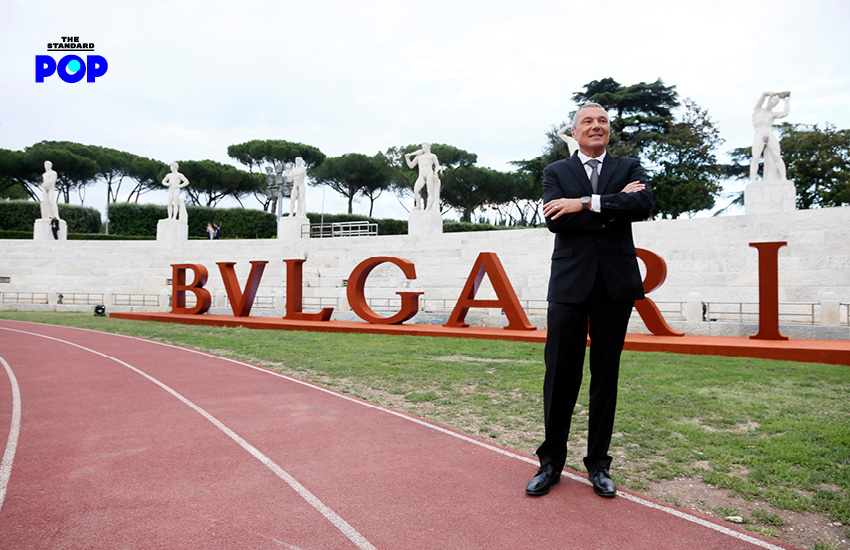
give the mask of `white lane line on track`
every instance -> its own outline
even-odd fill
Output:
[[[11,426],[5,449],[0,466],[0,509],[2,509],[9,480],[11,475],[12,465],[16,451],[17,443],[20,431],[21,413],[21,400],[19,387],[15,376],[9,364],[0,356],[0,362],[3,366],[10,380],[12,393],[12,411]]]
[[[258,366],[225,357],[217,356],[193,349],[137,337],[73,327],[61,327],[136,340],[181,350],[207,357],[222,360],[246,367],[299,384],[360,405],[386,413],[484,448],[510,458],[516,459],[537,466],[538,460],[515,453],[472,438],[463,434],[456,432],[403,413],[367,402],[353,397]],[[745,542],[769,550],[785,550],[778,546],[682,511],[659,504],[619,490],[618,496],[635,503],[668,514]],[[591,484],[588,478],[564,471],[563,476],[587,485]]]
[[[354,528],[273,461],[209,413],[180,394],[162,382],[133,366],[117,358],[106,355],[97,351],[72,342],[50,336],[13,329],[0,327],[0,330],[7,330],[52,340],[75,347],[113,361],[135,372],[152,382],[201,415],[253,456],[285,482],[359,548],[363,550],[377,550],[374,546]],[[9,369],[10,378],[14,376]],[[6,462],[4,454],[4,467]]]
[[[120,336],[191,352],[206,357],[222,360],[246,367],[268,374],[326,393],[362,406],[384,412],[450,436],[479,446],[507,457],[519,460],[536,466],[539,462],[532,458],[517,454],[429,422],[422,419],[364,401],[317,385],[248,363],[187,348],[125,335]],[[661,505],[632,494],[619,491],[618,496],[640,505],[666,513],[673,516],[710,529],[734,538],[768,550],[784,550],[783,548],[676,509]],[[564,471],[561,475],[587,485],[592,485],[588,478]]]

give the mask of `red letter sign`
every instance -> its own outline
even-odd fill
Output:
[[[367,305],[364,292],[366,279],[372,270],[379,265],[386,262],[392,263],[400,268],[407,279],[416,279],[414,264],[408,260],[392,257],[375,257],[365,260],[357,265],[350,275],[347,288],[347,295],[349,303],[352,309],[358,316],[372,324],[400,324],[416,315],[419,306],[418,297],[425,292],[396,292],[401,298],[401,311],[390,317],[382,317],[378,315]]]
[[[241,290],[234,270],[235,262],[216,262],[219,267],[226,291],[234,316],[239,317],[245,317],[249,316],[258,287],[267,261],[251,261],[252,268],[243,294]]]
[[[635,307],[644,323],[651,333],[658,336],[684,336],[684,333],[673,330],[666,322],[656,304],[650,298],[646,297],[635,302]],[[643,283],[645,295],[661,287],[666,279],[667,270],[665,262],[662,257],[650,251],[638,248],[637,255],[644,263],[646,270],[646,276]]]
[[[282,318],[287,319],[303,321],[328,321],[332,314],[334,308],[323,308],[321,312],[315,313],[302,313],[302,275],[303,263],[307,260],[301,259],[288,259],[284,261],[287,266],[286,315]]]
[[[786,246],[788,242],[764,242],[762,243],[749,243],[749,246],[757,248],[759,257],[759,330],[757,334],[749,336],[753,339],[778,340],[788,340],[788,336],[782,335],[779,331],[778,300],[778,251],[780,247]]]
[[[187,314],[202,314],[209,310],[211,303],[211,297],[209,291],[203,288],[208,278],[208,273],[206,268],[200,264],[172,264],[173,271],[172,286],[172,313]],[[186,290],[194,293],[196,297],[196,305],[192,308],[186,308]],[[194,281],[190,285],[186,285],[186,269],[191,269],[195,275]]]
[[[521,307],[504,269],[496,254],[484,252],[479,254],[458,300],[445,327],[465,328],[469,325],[463,322],[470,307],[480,307],[487,308],[498,307],[503,310],[509,322],[505,329],[522,330],[537,330],[530,323]],[[486,272],[497,296],[497,300],[476,300],[475,296]]]

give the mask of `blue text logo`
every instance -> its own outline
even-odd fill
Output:
[[[67,83],[76,83],[85,78],[87,82],[94,83],[95,79],[104,75],[108,69],[108,61],[101,55],[86,55],[85,59],[75,54],[70,54],[62,57],[57,61],[52,55],[35,55],[35,81],[40,84],[47,78],[56,74],[63,81]],[[48,43],[47,48],[48,52],[73,50],[79,52],[94,52],[94,43],[81,43],[78,37],[61,37],[62,42],[54,43]]]

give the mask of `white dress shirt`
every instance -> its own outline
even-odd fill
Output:
[[[593,159],[585,155],[580,151],[577,152],[578,156],[584,167],[588,178],[590,178],[593,169],[588,163],[588,161]],[[600,194],[591,194],[591,201],[590,210],[596,212],[601,212]],[[607,151],[603,151],[602,155],[594,159],[600,162],[599,163],[596,168],[598,176],[601,172],[605,157],[607,156]]]

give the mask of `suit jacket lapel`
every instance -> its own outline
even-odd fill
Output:
[[[619,158],[611,155],[607,154],[601,168],[601,173],[600,171],[597,190],[597,194],[603,194],[619,162]]]
[[[585,168],[576,152],[567,161],[567,165],[576,180],[584,190],[586,195],[592,194],[592,187]]]

